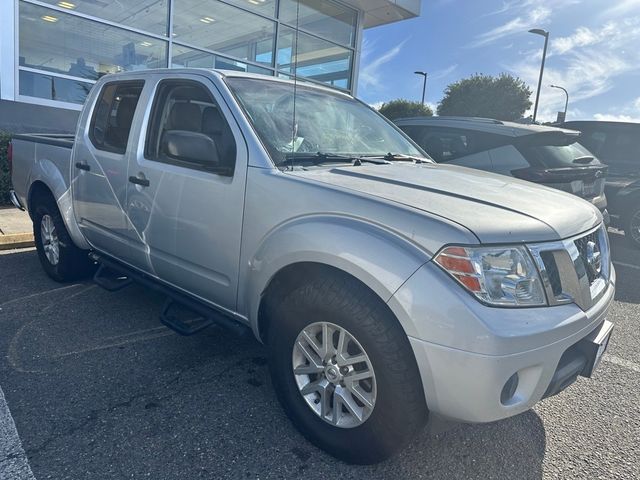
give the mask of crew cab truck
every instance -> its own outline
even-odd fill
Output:
[[[133,279],[168,294],[162,322],[186,335],[213,322],[246,326],[268,347],[270,371],[277,395],[290,419],[310,441],[347,462],[374,463],[390,456],[424,426],[430,414],[465,422],[490,422],[526,411],[543,398],[560,392],[579,376],[590,376],[607,346],[612,326],[605,318],[614,295],[615,275],[601,213],[592,205],[572,195],[519,180],[461,167],[436,164],[394,125],[353,97],[321,86],[245,73],[192,69],[142,71],[106,76],[95,84],[82,111],[74,138],[16,134],[12,142],[12,198],[32,216],[38,255],[46,272],[57,281],[68,281],[91,273],[97,263],[96,282],[113,291]],[[179,303],[197,312],[201,320],[190,322],[169,311]]]

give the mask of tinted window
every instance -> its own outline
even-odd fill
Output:
[[[565,125],[569,128],[580,130],[582,133],[579,142],[600,158],[604,163],[613,165],[620,164],[640,164],[640,126],[636,126],[625,124],[616,125],[614,124],[593,124],[587,123],[583,124],[579,123],[573,124],[569,123]]]
[[[135,111],[144,83],[140,81],[124,82],[111,83],[104,86],[97,101],[90,129],[90,138],[95,147],[99,149],[121,154],[125,152]]]
[[[557,168],[577,166],[593,163],[600,163],[594,158],[592,153],[579,143],[575,142],[568,145],[539,145],[521,146],[517,148],[532,166],[547,168]],[[584,161],[575,162],[580,158]],[[589,163],[589,156],[592,160]]]
[[[401,126],[400,128],[422,147],[432,158],[438,162],[444,162],[449,161],[498,147],[508,143],[507,139],[498,135],[461,129],[449,128],[434,128],[423,126]]]
[[[145,149],[145,156],[149,159],[195,169],[209,171],[223,175],[233,175],[236,158],[236,144],[231,130],[223,114],[207,89],[201,84],[191,81],[173,81],[169,80],[159,84],[152,111]],[[179,155],[172,148],[170,138],[192,139],[193,148]],[[195,147],[196,143],[205,147],[210,146],[209,153],[202,154],[202,150]]]

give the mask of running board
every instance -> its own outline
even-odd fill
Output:
[[[133,281],[130,277],[118,269],[109,268],[105,263],[100,263],[98,268],[92,280],[98,285],[108,291],[113,292],[120,290],[130,285]]]
[[[98,263],[99,267],[94,277],[94,281],[100,286],[110,291],[117,291],[135,282],[162,293],[167,297],[160,316],[161,323],[177,333],[184,336],[194,335],[214,324],[221,326],[239,335],[243,335],[251,331],[249,327],[238,321],[229,314],[206,304],[196,298],[165,285],[157,280],[144,273],[123,265],[117,261],[92,252],[89,257]]]

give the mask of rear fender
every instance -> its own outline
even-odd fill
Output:
[[[50,191],[56,202],[68,232],[75,245],[79,248],[84,249],[91,248],[84,238],[76,222],[73,212],[71,189],[57,165],[49,159],[39,159],[34,164],[32,168],[29,182],[30,188],[28,198],[28,205],[29,211],[32,215],[32,195],[35,189],[35,185],[42,184]]]
[[[258,314],[262,297],[271,282],[283,268],[299,263],[316,263],[336,268],[358,279],[376,293],[386,303],[400,287],[417,269],[431,258],[432,254],[414,244],[410,240],[380,226],[349,217],[323,215],[299,218],[275,228],[262,241],[256,253],[248,263],[246,289],[244,293],[244,303],[248,308],[249,320],[255,335],[259,338]],[[408,334],[416,329],[408,324],[402,326]]]

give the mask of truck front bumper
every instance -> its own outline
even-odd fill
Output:
[[[589,356],[590,343],[603,328],[609,334],[611,324],[604,320],[614,296],[615,272],[605,293],[586,313],[573,305],[528,309],[502,309],[482,306],[463,291],[458,300],[463,304],[443,306],[461,291],[445,284],[448,294],[436,287],[434,294],[439,307],[423,313],[429,317],[424,323],[414,317],[414,335],[408,335],[420,371],[427,405],[430,411],[452,420],[474,423],[491,422],[521,413],[529,409],[541,399],[558,393],[575,381],[578,375],[590,375],[593,361]],[[390,303],[391,309],[407,300],[401,289]],[[441,307],[443,315],[454,316],[447,326],[440,316]],[[415,308],[422,310],[414,295],[414,314],[418,313]],[[497,330],[491,331],[491,325],[498,325]],[[403,289],[411,289],[411,285],[404,284]]]

